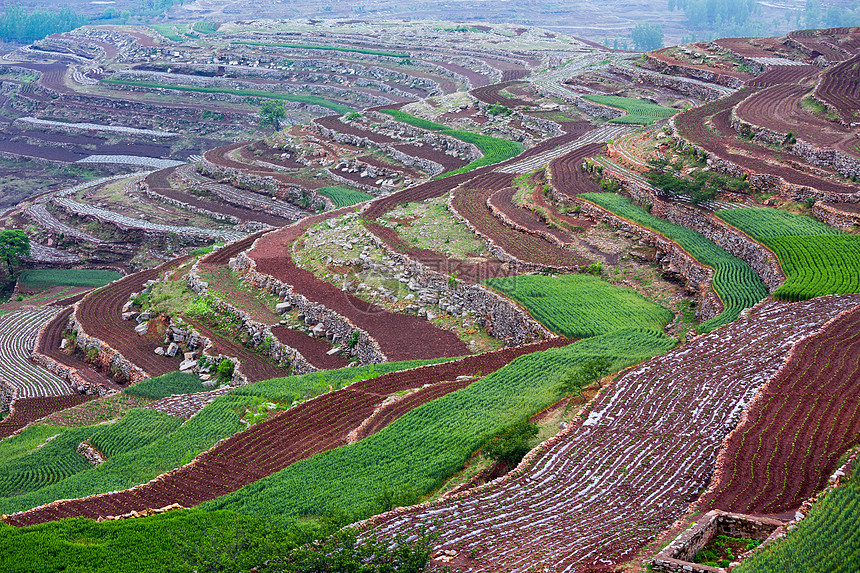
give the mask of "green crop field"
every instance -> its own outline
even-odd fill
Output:
[[[743,261],[731,255],[697,232],[653,216],[644,209],[631,203],[629,199],[613,193],[588,193],[579,196],[625,219],[650,229],[675,242],[700,263],[714,269],[713,288],[723,301],[724,311],[716,317],[699,325],[698,331],[707,332],[724,324],[732,322],[737,318],[741,310],[751,307],[768,295],[767,288],[755,272]]]
[[[774,252],[787,279],[773,294],[775,298],[791,301],[805,300],[823,295],[860,293],[860,236],[841,233],[814,219],[777,210],[763,209],[733,209],[718,211],[717,216],[763,244]]]
[[[248,41],[235,41],[230,44],[237,45],[243,45],[269,47],[276,47],[296,49],[308,49],[332,51],[359,53],[363,54],[397,58],[410,58],[408,54],[361,48],[355,48],[343,46],[318,45],[312,44],[273,43],[256,42]]]
[[[552,331],[570,338],[583,338],[607,333],[620,329],[640,326],[660,330],[673,319],[673,312],[649,301],[632,289],[614,286],[594,276],[575,274],[561,276],[525,275],[506,278],[491,279],[484,283],[523,305],[534,318]]]
[[[396,120],[419,128],[440,133],[477,146],[482,151],[482,157],[458,169],[437,176],[437,178],[449,176],[470,171],[486,165],[492,165],[519,155],[524,149],[521,143],[460,130],[455,130],[447,126],[417,117],[398,110],[386,109],[381,112],[391,116]]]
[[[351,107],[330,101],[318,96],[310,95],[304,95],[282,94],[260,90],[222,88],[164,84],[149,82],[143,82],[128,80],[104,79],[100,82],[111,84],[136,86],[159,89],[205,93],[222,93],[243,96],[298,102],[325,107],[341,114],[355,111]]]
[[[848,483],[833,490],[817,503],[802,521],[783,538],[775,540],[756,552],[733,571],[740,573],[769,573],[777,571],[792,571],[808,573],[853,573],[860,570],[860,528],[856,527],[860,519],[860,483],[853,477]]]
[[[369,194],[342,186],[330,186],[318,189],[317,192],[332,200],[336,208],[351,206],[368,200],[374,197]]]
[[[138,383],[123,389],[123,393],[156,400],[176,394],[187,394],[200,392],[208,390],[202,383],[198,374],[184,373],[177,371],[144,380]]]
[[[583,95],[583,99],[602,105],[618,108],[626,111],[627,115],[610,120],[609,123],[624,124],[650,125],[657,121],[674,116],[679,110],[665,107],[639,99],[607,95]]]
[[[20,283],[30,286],[48,287],[59,286],[88,287],[100,287],[122,277],[121,273],[115,271],[103,270],[75,269],[38,269],[36,270],[26,270],[22,272],[19,279]]]
[[[324,515],[339,511],[353,518],[359,518],[381,510],[380,501],[386,494],[408,494],[417,498],[430,492],[462,467],[476,449],[491,436],[535,414],[558,400],[560,379],[585,361],[596,356],[608,356],[617,370],[674,348],[675,341],[661,332],[644,329],[628,329],[580,341],[564,347],[526,355],[469,386],[412,410],[381,431],[354,444],[319,454],[232,493],[200,505],[204,509],[228,509],[251,515],[275,513],[284,517]]]

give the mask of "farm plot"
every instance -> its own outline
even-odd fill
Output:
[[[341,511],[353,516],[367,515],[385,509],[378,500],[387,493],[409,492],[417,497],[426,494],[459,469],[477,448],[491,436],[519,421],[530,417],[558,400],[558,379],[584,361],[596,355],[607,355],[616,369],[666,351],[674,345],[674,341],[661,333],[639,329],[618,332],[573,343],[561,348],[532,353],[517,360],[467,387],[412,410],[378,433],[352,445],[311,458],[237,492],[202,506],[207,509],[228,509],[244,513],[255,513],[264,506],[286,517],[324,515],[332,511]]]
[[[673,318],[672,312],[649,301],[633,290],[614,286],[598,278],[587,275],[572,274],[559,277],[539,275],[524,275],[490,280],[485,283],[524,306],[530,314],[548,328],[569,338],[583,338],[607,333],[616,330],[638,326],[662,330]]]
[[[511,87],[529,85],[526,83],[513,80],[481,87],[471,90],[470,94],[480,101],[490,105],[497,104],[512,108],[520,106],[528,106],[533,105],[533,102],[512,96],[507,96],[501,93],[504,90]]]
[[[339,186],[331,186],[329,187],[323,187],[317,190],[322,195],[330,199],[336,208],[346,207],[361,203],[373,198],[372,196],[366,193],[345,187]]]
[[[749,308],[767,296],[767,288],[755,272],[743,261],[729,254],[697,232],[653,216],[642,208],[631,203],[627,198],[611,193],[591,193],[578,196],[622,218],[657,232],[680,246],[700,263],[714,269],[713,288],[725,305],[722,314],[699,325],[700,332],[707,332],[735,320],[743,309]]]
[[[347,122],[341,121],[341,115],[331,115],[315,119],[314,122],[323,127],[339,133],[365,138],[377,144],[383,145],[397,143],[397,140],[386,135],[362,128],[355,122]]]
[[[456,170],[447,172],[441,176],[446,177],[460,173],[472,171],[480,167],[496,164],[514,157],[523,152],[523,146],[516,142],[460,130],[455,130],[445,125],[422,119],[398,110],[385,109],[381,112],[390,115],[396,120],[426,130],[441,133],[474,145],[478,147],[482,153],[482,157]]]
[[[858,443],[860,427],[860,311],[855,309],[828,325],[820,332],[799,343],[788,362],[758,396],[748,411],[745,421],[729,439],[721,455],[723,460],[713,492],[700,501],[700,506],[750,514],[776,514],[793,510],[825,486],[843,454]]]
[[[434,549],[454,551],[459,570],[524,572],[534,568],[555,572],[578,570],[605,570],[634,556],[637,550],[681,516],[708,481],[721,441],[738,420],[742,408],[780,368],[792,346],[842,311],[857,307],[859,297],[842,297],[792,304],[768,301],[735,323],[629,371],[599,395],[582,422],[538,449],[531,464],[506,478],[451,499],[387,515],[369,523],[377,535],[416,534],[422,526],[438,536]]]
[[[561,156],[549,163],[552,185],[556,190],[570,198],[574,197],[582,193],[600,192],[600,187],[598,183],[581,169],[583,159],[599,154],[602,148],[598,149],[592,144]]]
[[[860,482],[855,478],[837,488],[818,502],[801,522],[783,538],[775,540],[759,550],[733,570],[739,573],[770,573],[774,571],[795,571],[807,573],[852,573],[860,569],[857,548],[860,544],[860,528],[855,527],[860,519]]]
[[[794,169],[784,164],[781,160],[797,160],[797,157],[746,141],[740,140],[730,124],[731,109],[751,94],[750,88],[745,88],[709,104],[683,112],[675,117],[675,126],[683,138],[700,146],[719,157],[732,162],[754,173],[775,175],[792,184],[811,187],[826,192],[852,194],[857,192],[856,186],[842,184]],[[710,120],[715,128],[707,126]]]
[[[666,107],[639,99],[607,95],[583,95],[583,99],[599,104],[624,110],[627,114],[623,116],[609,120],[609,123],[621,124],[650,125],[658,121],[669,118],[676,114],[678,110]]]
[[[802,102],[812,88],[791,84],[784,84],[771,87],[751,95],[737,106],[736,115],[752,124],[761,126],[776,132],[786,134],[791,133],[803,140],[821,146],[830,147],[856,157],[860,157],[860,150],[853,148],[857,145],[854,131],[839,124],[817,116],[805,110]]]
[[[133,458],[119,456],[103,464],[87,477],[68,480],[52,489],[45,488],[39,495],[23,496],[9,508],[0,498],[0,511],[29,508],[55,500],[123,489],[144,482],[187,461],[188,452],[199,452],[228,436],[232,436],[196,458],[194,462],[137,488],[80,500],[62,501],[11,516],[8,522],[17,525],[27,525],[74,516],[95,517],[120,514],[149,507],[162,507],[174,502],[191,506],[238,489],[299,460],[346,443],[348,433],[359,426],[389,394],[480,372],[488,374],[523,354],[570,343],[562,338],[542,343],[469,357],[456,361],[388,374],[356,382],[335,392],[326,392],[329,383],[348,382],[357,374],[355,368],[327,374],[314,374],[246,386],[216,400],[193,417],[170,437],[155,442],[137,451]],[[259,422],[239,434],[241,413],[265,400],[292,401],[320,384],[324,384],[320,395]],[[394,367],[403,365],[381,364],[366,369]]]
[[[786,65],[784,66],[773,66],[766,72],[746,82],[746,86],[758,88],[765,88],[777,85],[786,84],[796,84],[802,80],[818,74],[821,70],[817,66],[809,65]]]
[[[26,398],[15,400],[13,413],[0,421],[0,439],[6,438],[30,423],[56,412],[82,403],[91,400],[94,396],[78,394],[69,394],[58,396]]]
[[[558,158],[584,149],[591,155],[596,155],[600,153],[603,147],[603,142],[610,141],[631,131],[630,126],[605,126],[584,135],[571,142],[563,144],[542,153],[500,167],[497,171],[505,173],[529,173],[550,163]]]
[[[465,344],[453,333],[436,327],[419,316],[391,313],[376,305],[363,301],[333,285],[317,278],[310,272],[297,267],[290,256],[290,245],[309,228],[327,216],[321,217],[311,217],[293,225],[265,235],[248,254],[256,263],[258,272],[269,275],[292,286],[295,293],[300,294],[348,319],[375,339],[389,360],[405,360],[427,358],[462,356],[469,353]]]
[[[139,336],[134,330],[134,323],[122,320],[121,311],[132,292],[140,292],[145,282],[156,279],[160,273],[190,260],[188,256],[167,262],[156,268],[129,275],[97,291],[91,293],[81,300],[75,312],[75,316],[87,335],[107,342],[123,356],[141,368],[152,377],[176,370],[179,364],[176,359],[154,354],[154,349],[162,344],[162,337],[154,332],[154,327],[144,336]]]
[[[105,242],[100,239],[61,222],[48,211],[44,203],[37,203],[27,209],[27,213],[37,225],[47,230],[58,234],[62,233],[65,237],[74,238],[83,241],[98,244]]]
[[[308,213],[289,203],[275,199],[259,194],[214,181],[197,173],[191,166],[181,166],[177,171],[184,180],[194,189],[204,190],[229,205],[241,210],[240,212],[226,211],[226,213],[245,219],[255,220],[275,226],[281,226],[300,219]]]
[[[802,300],[829,294],[847,294],[860,292],[860,236],[841,233],[816,220],[806,217],[772,209],[730,209],[717,212],[717,216],[763,244],[775,253],[787,280],[771,295],[784,300]]]
[[[577,267],[591,262],[544,239],[522,231],[516,230],[506,225],[496,218],[487,206],[487,200],[496,192],[510,186],[513,178],[512,174],[491,173],[474,178],[455,190],[451,205],[458,215],[465,219],[483,236],[491,241],[499,248],[517,260],[542,267],[557,268],[566,268]]]
[[[58,396],[73,393],[67,383],[52,373],[35,364],[30,358],[30,354],[35,346],[40,329],[59,313],[61,309],[54,307],[46,307],[36,310],[21,310],[0,317],[0,376],[20,390],[20,398]]]
[[[860,112],[860,65],[860,55],[831,68],[824,74],[821,81],[817,87],[815,94],[818,99],[832,106],[837,110],[843,123],[849,124],[858,121],[858,112]]]

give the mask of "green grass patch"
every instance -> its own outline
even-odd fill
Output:
[[[467,387],[412,410],[381,431],[355,444],[322,453],[294,464],[238,491],[200,505],[205,509],[229,509],[250,515],[276,513],[285,517],[316,516],[339,512],[355,519],[386,509],[392,495],[407,503],[431,492],[462,467],[478,447],[491,437],[540,411],[559,399],[561,379],[585,361],[596,356],[611,358],[613,371],[663,353],[673,348],[676,342],[661,332],[644,329],[630,329],[584,340],[565,347],[526,355]]]
[[[137,86],[156,89],[164,89],[180,91],[206,93],[222,93],[243,96],[298,102],[325,107],[341,114],[353,111],[352,107],[330,101],[318,96],[307,95],[280,94],[261,90],[239,89],[192,86],[165,84],[127,80],[103,79],[102,82],[110,84]]]
[[[68,430],[68,427],[45,425],[30,425],[19,434],[8,437],[0,441],[0,460],[7,462],[28,453],[45,444],[47,439],[51,438]]]
[[[614,286],[599,278],[587,275],[571,274],[562,276],[527,275],[490,279],[486,284],[523,305],[534,318],[552,331],[570,338],[582,338],[604,334],[624,328],[643,327],[661,330],[675,317],[671,311],[651,302],[632,289]]]
[[[460,130],[455,130],[445,125],[419,118],[398,110],[386,109],[381,112],[393,117],[397,121],[411,125],[418,128],[436,132],[476,145],[482,151],[482,157],[458,169],[442,174],[435,178],[441,178],[471,171],[477,168],[498,163],[519,155],[524,149],[523,145],[518,142],[492,137]]]
[[[583,95],[583,99],[602,105],[618,108],[626,111],[627,115],[610,120],[609,123],[624,124],[650,125],[659,120],[674,116],[679,111],[639,99],[607,95]]]
[[[208,390],[202,383],[200,377],[196,374],[177,372],[179,371],[148,379],[123,389],[123,393],[156,400],[176,394],[185,394],[196,393]]]
[[[357,53],[397,58],[410,58],[408,54],[393,52],[360,48],[355,48],[343,46],[318,45],[310,44],[276,43],[270,43],[246,41],[234,41],[230,44],[237,45],[244,45],[268,47],[275,47],[297,49],[308,49],[332,51]]]
[[[151,24],[147,26],[154,30],[164,37],[170,40],[178,42],[182,42],[186,39],[184,36],[180,36],[172,24]]]
[[[317,192],[332,200],[336,208],[351,206],[368,200],[374,197],[369,194],[346,187],[340,186],[331,186],[318,189]]]
[[[218,23],[208,22],[198,22],[194,23],[192,27],[194,31],[199,33],[208,35],[217,32]]]
[[[760,208],[756,209],[733,209],[718,211],[717,216],[768,247],[775,253],[787,280],[772,294],[776,298],[789,301],[799,301],[830,294],[847,294],[860,293],[860,235],[845,234],[811,218],[774,209]]]
[[[700,263],[714,269],[713,288],[720,297],[724,305],[724,311],[716,317],[699,325],[698,332],[708,332],[719,326],[732,322],[737,318],[741,310],[751,307],[768,295],[767,288],[755,272],[740,259],[731,255],[697,232],[654,216],[624,197],[613,193],[589,193],[578,196],[613,213],[622,218],[650,229],[675,242]]]
[[[122,278],[122,274],[116,271],[80,269],[39,269],[35,270],[26,270],[21,274],[19,279],[20,283],[30,286],[48,287],[61,286],[84,287],[100,287],[106,285],[115,280]]]

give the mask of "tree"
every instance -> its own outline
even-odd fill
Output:
[[[260,112],[263,117],[262,124],[267,124],[272,126],[275,132],[279,131],[281,122],[286,116],[285,106],[274,100],[267,100],[261,105]]]
[[[497,461],[503,461],[511,468],[516,466],[530,449],[529,441],[537,435],[539,430],[536,425],[526,420],[522,421],[490,438],[481,448],[486,456]]]
[[[642,24],[637,24],[633,29],[631,33],[633,43],[636,49],[642,51],[647,51],[657,49],[663,47],[663,31],[661,26],[647,23]]]
[[[30,244],[29,239],[24,231],[16,229],[0,231],[0,257],[6,264],[10,280],[14,274],[14,267],[19,263],[21,258],[30,254]]]
[[[561,381],[559,389],[561,394],[565,396],[571,395],[579,392],[582,388],[595,381],[599,381],[612,372],[613,360],[606,356],[598,356],[588,360],[580,365],[578,368],[570,373]]]

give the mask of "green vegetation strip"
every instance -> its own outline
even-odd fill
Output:
[[[613,193],[588,193],[579,196],[622,218],[657,232],[679,245],[700,263],[714,269],[713,288],[720,297],[724,305],[724,311],[716,317],[699,325],[698,330],[702,332],[708,332],[720,326],[734,321],[743,309],[751,307],[768,295],[767,288],[755,272],[743,261],[731,255],[695,231],[653,216],[644,209],[631,203],[629,199]]]
[[[203,392],[210,389],[203,386],[200,378],[197,374],[178,372],[178,371],[145,380],[124,389],[122,393],[156,400],[176,394],[187,394]]]
[[[329,387],[337,388],[386,373],[449,360],[439,359],[431,361],[405,361],[273,379],[242,387],[229,394],[216,399],[187,421],[147,409],[133,409],[115,424],[62,429],[34,425],[10,442],[0,441],[0,514],[25,510],[59,499],[71,499],[128,488],[148,481],[165,472],[190,462],[196,455],[244,428],[239,420],[265,400],[288,404],[329,391]],[[141,395],[159,396],[188,385],[188,379],[168,374],[152,380]],[[75,450],[84,439],[98,445],[110,459],[94,468]],[[33,448],[56,433],[61,434],[37,450]]]
[[[40,269],[38,270],[25,270],[20,276],[19,280],[21,284],[47,286],[101,287],[123,277],[121,273],[115,271],[78,269]]]
[[[373,198],[373,196],[363,192],[341,186],[330,186],[318,189],[317,192],[332,200],[332,201],[337,208],[351,206],[368,200]]]
[[[816,220],[807,217],[773,209],[760,208],[756,209],[734,209],[718,211],[717,216],[771,249],[775,253],[787,280],[772,294],[776,298],[789,301],[799,301],[830,294],[847,294],[860,293],[860,235],[852,235],[839,232]]]
[[[297,102],[312,105],[316,105],[330,109],[338,113],[342,114],[354,111],[352,107],[330,101],[318,96],[310,95],[303,95],[281,94],[260,90],[238,89],[190,86],[126,80],[104,79],[100,82],[111,84],[135,86],[150,88],[205,93],[222,93],[240,96],[245,96]]]
[[[521,143],[460,130],[455,130],[445,125],[419,118],[398,110],[385,109],[381,112],[391,116],[396,120],[422,129],[440,133],[477,146],[482,153],[482,157],[458,169],[440,175],[435,178],[449,177],[456,174],[468,172],[487,165],[492,165],[519,155],[525,149]]]
[[[355,519],[388,509],[394,496],[401,503],[410,503],[440,486],[446,478],[460,470],[473,453],[489,438],[544,409],[559,399],[561,379],[589,359],[604,355],[611,360],[613,371],[663,353],[673,348],[676,342],[661,332],[644,329],[629,329],[580,341],[562,348],[533,353],[519,358],[507,366],[464,388],[412,410],[381,431],[355,444],[328,451],[294,464],[238,491],[200,505],[205,509],[228,509],[251,515],[277,514],[285,517],[326,515],[338,511]]]
[[[660,330],[674,318],[671,311],[649,301],[632,289],[613,286],[605,281],[589,275],[570,274],[562,276],[527,275],[504,278],[489,279],[485,284],[522,304],[535,319],[554,332],[569,338],[583,338],[607,333],[616,330],[640,326]]]
[[[626,111],[627,115],[610,120],[608,123],[625,124],[650,125],[659,120],[674,116],[679,110],[666,107],[639,99],[607,95],[583,95],[583,99],[602,105],[618,108]]]
[[[777,571],[785,572],[789,571],[808,573],[853,573],[860,570],[860,527],[856,527],[860,520],[860,483],[855,475],[848,483],[836,488],[813,506],[812,510],[783,538],[776,539],[759,550],[733,570],[739,573],[771,573]]]
[[[315,45],[309,44],[275,43],[270,43],[246,41],[234,41],[230,44],[237,45],[243,45],[269,47],[275,47],[297,49],[308,49],[334,51],[345,52],[349,52],[398,58],[410,58],[408,54],[361,48],[354,48],[343,46]]]

